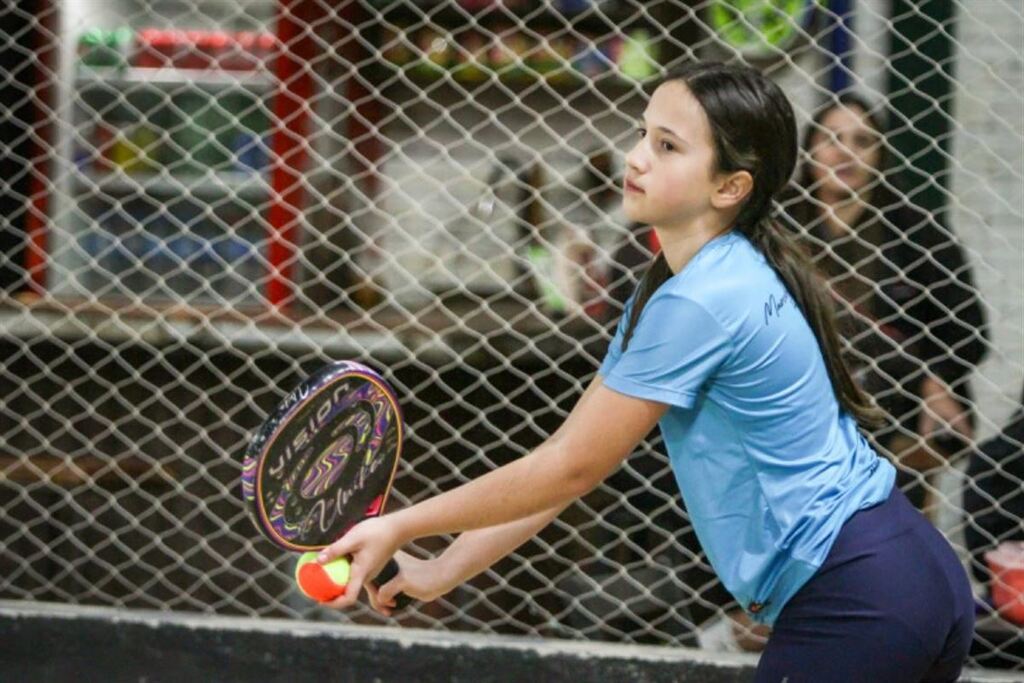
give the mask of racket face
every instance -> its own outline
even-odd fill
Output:
[[[382,513],[400,457],[404,430],[396,396],[388,384],[373,369],[355,362],[338,362],[327,366],[298,385],[276,408],[249,445],[243,466],[242,491],[246,506],[259,532],[283,549],[300,552],[318,550],[335,541],[357,522]]]

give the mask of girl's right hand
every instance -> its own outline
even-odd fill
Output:
[[[429,560],[422,560],[399,550],[393,557],[399,567],[399,572],[392,580],[379,587],[367,586],[371,604],[374,609],[385,616],[390,616],[396,605],[395,596],[402,593],[419,602],[430,602],[450,592],[457,584],[452,578],[442,557]]]

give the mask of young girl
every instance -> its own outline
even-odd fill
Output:
[[[653,225],[662,247],[627,306],[601,369],[562,426],[534,452],[457,488],[403,510],[361,523],[320,555],[323,562],[345,554],[352,557],[350,591],[332,605],[352,606],[364,585],[404,543],[432,535],[464,532],[438,559],[423,561],[398,552],[401,573],[377,591],[368,587],[373,606],[388,614],[397,593],[430,601],[491,565],[536,533],[572,501],[596,487],[658,423],[691,519],[708,557],[723,582],[755,621],[775,627],[758,666],[757,682],[955,681],[973,633],[973,600],[966,574],[948,543],[893,485],[895,469],[872,450],[857,425],[878,418],[842,363],[829,300],[805,259],[771,217],[772,202],[792,174],[798,149],[792,107],[777,86],[750,68],[697,63],[669,77],[651,96],[635,146],[627,156],[624,208],[630,219]]]

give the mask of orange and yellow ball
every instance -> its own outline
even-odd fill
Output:
[[[306,552],[300,556],[295,569],[295,576],[296,582],[301,592],[312,600],[319,602],[329,602],[344,594],[350,577],[350,564],[346,558],[340,558],[323,565],[317,562],[317,552]]]

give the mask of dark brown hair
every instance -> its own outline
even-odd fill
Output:
[[[797,136],[795,118],[789,101],[778,86],[755,69],[743,66],[704,62],[691,64],[668,75],[661,83],[680,81],[700,104],[708,120],[712,134],[717,172],[726,173],[745,170],[753,176],[753,187],[735,220],[734,228],[744,234],[764,256],[779,276],[811,326],[822,352],[833,389],[840,405],[864,426],[878,424],[882,415],[852,377],[842,358],[832,298],[804,252],[796,245],[789,231],[779,224],[773,216],[773,201],[785,188],[795,168],[797,156]],[[638,285],[635,300],[631,307],[622,346],[626,348],[645,305],[654,293],[672,274],[663,253],[658,253]]]

